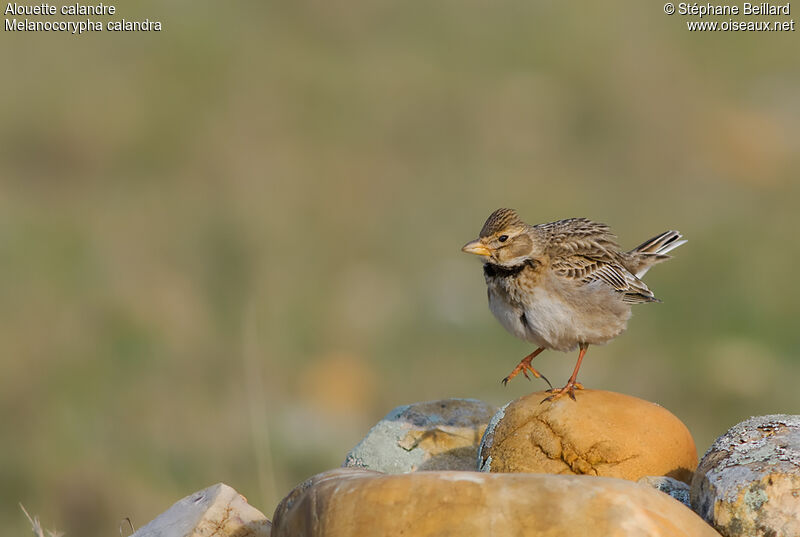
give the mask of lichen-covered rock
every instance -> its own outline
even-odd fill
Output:
[[[720,537],[717,533],[692,511],[669,497],[648,487],[620,479],[596,477],[536,474],[498,474],[445,471],[388,475],[360,469],[338,469],[315,476],[298,487],[280,503],[273,517],[273,537],[351,537],[390,536],[438,537],[443,536],[474,537],[494,536],[547,537],[601,536],[606,537]]]
[[[637,480],[645,476],[662,475],[688,482],[697,463],[695,444],[686,426],[675,416],[659,405],[630,396],[607,391],[581,390],[574,401],[567,397],[541,403],[549,394],[545,392],[536,392],[509,403],[492,418],[479,448],[479,463],[481,471],[496,472],[524,472],[566,474],[584,474]]]
[[[690,502],[690,488],[688,484],[666,476],[647,476],[637,480],[638,483],[649,486],[664,493],[669,495],[688,507],[691,507]]]
[[[691,488],[691,504],[695,511],[711,523],[726,537],[743,536],[762,536],[777,537],[800,536],[800,415],[769,415],[751,418],[736,425],[715,441],[698,466]]]
[[[248,504],[245,498],[228,485],[219,483],[190,495],[178,501],[166,511],[138,530],[130,537],[270,537],[272,524],[261,512]]]
[[[395,408],[370,430],[366,436],[346,457],[343,466],[370,469],[387,473],[402,473],[420,470],[474,470],[478,444],[489,420],[497,409],[481,401],[473,399],[446,399],[401,406]]]

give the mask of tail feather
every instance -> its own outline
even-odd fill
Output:
[[[632,250],[631,253],[658,254],[665,254],[670,251],[687,242],[686,240],[681,240],[682,236],[679,231],[671,230],[663,233],[646,241]]]
[[[635,274],[638,278],[642,278],[649,269],[654,265],[671,257],[667,253],[684,244],[687,242],[677,230],[669,230],[644,242],[632,250],[626,253],[626,260],[629,265],[628,269]]]

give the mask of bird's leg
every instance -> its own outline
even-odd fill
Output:
[[[522,372],[524,376],[530,380],[530,378],[527,372],[529,371],[537,378],[541,378],[546,381],[552,390],[552,385],[547,378],[530,365],[533,358],[534,358],[544,350],[544,347],[539,347],[520,361],[519,363],[509,375],[501,381],[505,385],[513,378],[521,372]]]
[[[566,385],[559,390],[549,390],[556,393],[542,400],[542,403],[546,401],[551,401],[567,394],[571,399],[576,400],[574,393],[575,389],[584,389],[582,384],[578,383],[576,379],[579,370],[584,356],[588,348],[588,344],[581,343],[580,346],[579,356],[573,372]]]

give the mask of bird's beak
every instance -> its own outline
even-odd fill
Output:
[[[462,252],[483,256],[490,256],[491,254],[490,250],[483,244],[479,240],[475,240],[468,243],[462,247]]]

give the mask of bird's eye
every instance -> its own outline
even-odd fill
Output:
[[[507,241],[509,237],[506,235],[502,235],[498,237],[498,241],[502,243]]]

